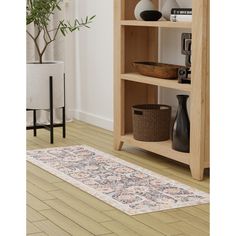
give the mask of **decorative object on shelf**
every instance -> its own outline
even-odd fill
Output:
[[[181,67],[180,69],[179,67],[178,74],[178,82],[184,84],[191,84],[191,78],[189,78],[189,76],[191,73],[190,68],[186,67]]]
[[[192,20],[192,8],[172,8],[171,10],[170,21],[175,22],[183,22],[183,21],[187,22],[191,22]]]
[[[171,107],[166,105],[152,104],[144,104],[142,105],[136,105],[132,107],[133,123],[133,131],[134,139],[141,141],[150,141],[148,142],[163,141],[168,140],[170,137],[170,131],[171,111]]]
[[[171,10],[171,14],[176,15],[192,15],[192,8],[172,8]]]
[[[170,20],[170,17],[172,8],[180,8],[180,7],[177,2],[176,0],[165,0],[165,2],[161,10],[163,16],[166,20]]]
[[[151,0],[140,0],[136,6],[134,12],[135,18],[138,20],[144,20],[141,18],[141,14],[144,10],[145,11],[155,10],[155,7]]]
[[[190,33],[182,33],[181,40],[181,50],[182,54],[186,56],[185,63],[185,67],[183,67],[179,68],[178,75],[178,82],[181,83],[190,84],[191,82],[191,78],[189,78],[190,73],[191,75],[191,69],[190,71],[191,65],[191,60],[192,48],[191,50],[192,44],[192,34]]]
[[[145,21],[157,21],[162,17],[162,13],[156,10],[149,10],[141,12],[140,17],[141,15],[141,18]]]
[[[177,151],[188,153],[189,153],[190,149],[190,123],[187,110],[187,100],[189,96],[187,95],[177,95],[178,102],[179,104],[177,112],[172,131],[171,140],[172,138],[172,148]]]
[[[192,22],[192,15],[172,15],[171,13],[170,17],[170,21],[173,22]]]
[[[186,55],[185,63],[186,67],[191,67],[191,59],[192,49],[191,51],[192,43],[192,33],[182,33],[181,38],[181,51],[183,55]]]
[[[178,65],[166,64],[162,63],[152,62],[134,62],[133,65],[138,73],[142,74],[142,75],[160,78],[165,79],[177,79],[178,77],[178,69],[181,67]]]

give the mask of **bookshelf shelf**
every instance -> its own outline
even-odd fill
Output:
[[[146,76],[141,75],[136,73],[128,73],[124,74],[121,74],[121,79],[140,83],[153,85],[168,88],[177,89],[183,91],[191,92],[191,85],[189,84],[181,84],[176,80],[170,80],[157,78]]]
[[[171,148],[171,141],[169,140],[161,142],[145,142],[139,141],[134,139],[132,134],[129,134],[122,136],[121,139],[124,143],[141,148],[148,151],[161,155],[180,162],[189,165],[190,161],[190,154],[188,153],[184,153],[176,151]]]
[[[162,21],[146,21],[128,20],[121,20],[120,23],[120,25],[125,26],[134,26],[147,27],[151,27],[168,28],[176,28],[191,29],[192,27],[192,23],[190,22],[180,22]]]

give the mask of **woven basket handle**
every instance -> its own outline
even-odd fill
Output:
[[[138,110],[134,110],[134,114],[137,115],[143,115],[143,112]]]

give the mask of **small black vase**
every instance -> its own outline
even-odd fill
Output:
[[[187,95],[177,95],[179,105],[173,127],[172,132],[172,148],[177,151],[188,153],[189,153],[190,149],[190,123],[187,110],[187,100],[189,96]]]

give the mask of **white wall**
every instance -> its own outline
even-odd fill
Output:
[[[76,10],[78,18],[88,15],[90,16],[96,14],[94,22],[89,30],[82,30],[77,36],[77,45],[76,49],[77,59],[76,83],[75,88],[76,92],[75,97],[75,118],[82,120],[107,129],[112,130],[113,124],[113,0],[77,0]],[[180,46],[181,44],[181,34],[183,31],[176,29],[162,29],[160,38],[161,42],[160,60],[163,62],[180,64],[184,65],[185,58],[181,54]],[[176,94],[183,93],[182,92],[170,89],[161,89],[160,94],[160,103],[165,103],[173,106],[174,113],[178,105],[177,104]],[[191,7],[191,0],[177,0],[181,7]]]
[[[75,118],[91,123],[104,128],[112,130],[113,124],[113,0],[77,0],[77,14],[79,18],[96,14],[96,17],[91,25],[91,29],[81,30],[77,35],[77,68],[76,91],[75,114]]]

